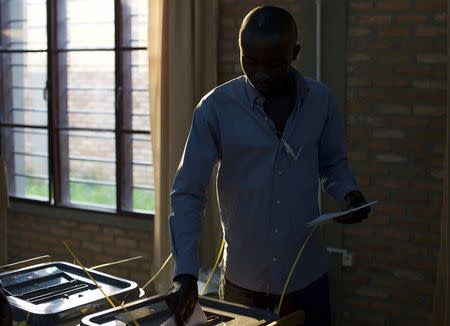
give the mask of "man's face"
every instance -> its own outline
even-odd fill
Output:
[[[283,86],[290,67],[298,52],[301,46],[295,44],[288,38],[276,34],[268,35],[264,35],[257,33],[247,32],[242,37],[240,47],[240,57],[242,70],[249,79],[253,86],[262,94],[266,95],[279,89]]]

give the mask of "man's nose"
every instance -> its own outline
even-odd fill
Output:
[[[256,70],[255,71],[254,78],[258,80],[267,80],[269,76],[267,72],[267,71],[264,66],[258,66]]]

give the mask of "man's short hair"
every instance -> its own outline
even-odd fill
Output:
[[[248,32],[254,32],[254,33],[267,35],[272,34],[285,35],[291,37],[294,44],[297,42],[297,26],[295,20],[289,12],[282,8],[274,6],[259,6],[250,11],[243,20],[239,33],[239,42],[241,42],[243,35]]]

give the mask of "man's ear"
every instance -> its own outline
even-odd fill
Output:
[[[300,51],[301,47],[300,43],[296,43],[296,44],[293,50],[293,57],[292,59],[293,61],[296,60],[297,57]]]

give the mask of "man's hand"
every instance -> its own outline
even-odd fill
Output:
[[[175,277],[174,280],[173,285],[168,294],[166,295],[165,300],[170,310],[174,315],[178,326],[182,326],[188,322],[195,308],[198,298],[197,278],[195,276],[188,274],[182,274]]]
[[[349,193],[345,196],[344,200],[341,205],[342,210],[347,210],[352,208],[361,206],[367,203],[367,202],[363,194],[359,190],[354,190]],[[337,222],[347,224],[351,224],[358,223],[367,218],[370,211],[370,207],[366,207],[357,211],[344,216],[340,217],[336,219]]]

